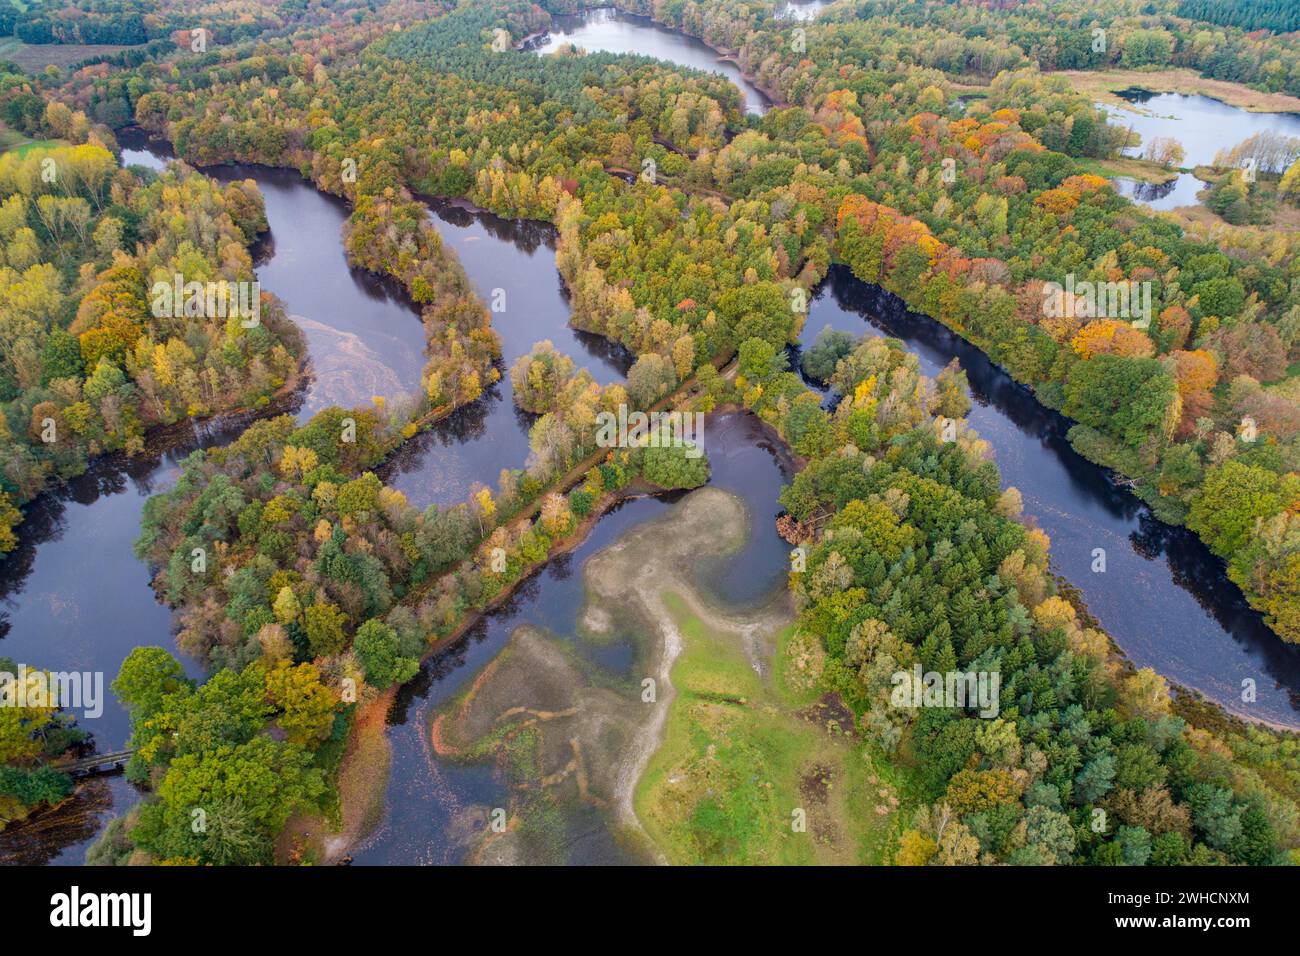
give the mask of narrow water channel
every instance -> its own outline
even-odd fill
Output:
[[[455,698],[504,647],[515,629],[528,624],[555,635],[579,653],[593,653],[576,639],[578,614],[584,603],[583,563],[635,525],[662,514],[679,495],[630,499],[602,518],[585,541],[571,553],[556,559],[518,589],[506,604],[488,614],[463,640],[428,662],[414,680],[403,688],[389,717],[393,769],[386,789],[384,817],[375,833],[353,852],[354,863],[383,865],[459,863],[468,848],[463,838],[481,830],[470,824],[492,808],[508,806],[509,794],[491,765],[467,765],[434,757],[429,738],[431,716],[440,706]],[[791,476],[760,422],[749,414],[712,415],[706,422],[705,438],[712,474],[710,484],[734,493],[748,505],[752,533],[743,551],[719,563],[700,562],[700,577],[712,593],[729,604],[749,604],[785,584],[790,549],[775,532],[778,493]],[[592,813],[569,823],[567,863],[628,862],[625,851],[611,838],[604,815]],[[601,663],[610,671],[626,671],[636,665],[632,645],[621,639],[600,649]]]
[[[1300,728],[1300,647],[1284,644],[1247,605],[1239,589],[1226,577],[1223,565],[1191,532],[1159,522],[1139,499],[1114,483],[1107,472],[1074,452],[1066,437],[1071,422],[1048,408],[977,349],[932,319],[909,311],[899,299],[852,276],[847,267],[835,266],[812,300],[800,344],[806,348],[826,326],[856,334],[896,336],[920,357],[922,372],[932,377],[955,357],[968,375],[974,404],[968,421],[992,446],[1004,483],[1022,491],[1025,514],[1050,535],[1054,568],[1082,591],[1089,608],[1137,666],[1150,666],[1179,684],[1197,690],[1237,715]],[[1259,699],[1249,704],[1242,701],[1243,680],[1254,680]],[[1106,549],[1106,571],[1092,572],[1094,548]]]
[[[549,340],[603,385],[624,379],[634,357],[615,342],[571,327],[567,292],[555,263],[556,231],[549,223],[526,220],[507,220],[461,202],[426,198],[432,223],[459,259],[483,301],[493,306],[492,323],[502,342],[501,380],[486,391],[483,397],[403,445],[385,466],[382,477],[418,507],[444,506],[465,500],[470,485],[477,481],[494,488],[500,469],[523,468],[529,455],[528,431],[536,417],[514,407],[508,369],[538,341]]]

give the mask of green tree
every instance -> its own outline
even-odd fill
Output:
[[[169,652],[158,646],[141,646],[133,649],[124,661],[112,686],[113,693],[132,711],[133,720],[137,722],[148,718],[160,710],[165,696],[192,688],[192,683],[185,676],[183,667]]]
[[[1065,389],[1065,413],[1083,423],[1112,436],[1131,448],[1137,448],[1149,440],[1166,438],[1175,423],[1170,415],[1177,393],[1175,381],[1159,360],[1151,358],[1126,358],[1102,354],[1074,364],[1070,370]]]
[[[335,697],[321,681],[319,672],[315,666],[305,663],[295,666],[286,661],[281,661],[266,672],[265,683],[267,699],[279,713],[277,722],[286,733],[291,743],[306,745],[325,739],[333,723],[335,708]]]
[[[419,659],[403,654],[397,633],[377,618],[365,621],[357,631],[353,644],[353,648],[364,670],[367,682],[380,689],[384,689],[396,683],[404,683],[416,674],[419,668]]]
[[[347,642],[345,628],[347,621],[346,615],[335,605],[326,603],[322,604],[318,603],[307,607],[304,612],[306,634],[311,652],[316,657],[337,655],[345,649]]]

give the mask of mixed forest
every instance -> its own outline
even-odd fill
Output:
[[[40,145],[0,155],[0,552],[16,546],[25,504],[99,455],[135,453],[176,422],[241,410],[256,418],[232,444],[191,454],[174,485],[149,500],[135,549],[176,618],[179,648],[209,668],[197,683],[165,647],[138,647],[112,686],[132,715],[130,778],[148,794],[92,851],[92,861],[224,864],[308,861],[280,838],[295,818],[340,818],[339,770],[358,720],[550,557],[568,548],[622,496],[704,485],[709,464],[673,447],[599,448],[596,416],[619,408],[750,411],[769,424],[802,467],[781,495],[783,536],[808,559],[789,579],[795,627],[819,690],[843,702],[864,745],[906,774],[909,812],[880,861],[908,864],[1279,864],[1300,851],[1300,769],[1294,737],[1184,706],[1157,673],[1130,667],[1050,563],[1050,544],[1002,482],[988,446],[963,421],[970,403],[960,368],[927,380],[899,341],[829,335],[803,354],[802,373],[834,388],[830,409],[788,362],[813,290],[835,262],[955,331],[1073,422],[1071,443],[1133,488],[1159,518],[1197,533],[1281,641],[1300,643],[1300,272],[1297,233],[1253,214],[1300,200],[1300,143],[1246,142],[1214,170],[1213,221],[1180,222],[1134,205],[1101,172],[1133,139],[1057,70],[1184,69],[1268,93],[1300,94],[1300,52],[1286,4],[1115,0],[1005,4],[845,0],[794,26],[771,2],[631,0],[620,5],[724,50],[774,102],[762,117],[746,115],[739,90],[722,77],[636,56],[566,50],[544,58],[516,46],[582,6],[572,0],[420,2],[218,5],[91,3],[14,15],[25,43],[162,43],[63,72],[0,75],[0,119]],[[259,326],[155,317],[147,290],[172,274],[247,282],[265,214],[253,183],[216,183],[202,167],[237,162],[290,168],[350,206],[343,239],[353,265],[394,279],[421,311],[428,346],[417,392],[297,423],[275,404],[298,384],[305,357],[301,335],[267,290]],[[574,326],[620,344],[636,357],[625,384],[601,385],[547,341],[506,370],[490,312],[428,220],[421,196],[459,197],[502,216],[552,222]],[[376,474],[400,444],[479,396],[505,374],[531,423],[529,457],[451,506],[417,509]],[[70,785],[48,766],[79,734],[55,709],[2,712],[5,816],[61,799]],[[999,717],[981,720],[971,708],[893,708],[890,675],[912,669],[1000,672]],[[747,860],[754,805],[739,797],[730,806],[693,806],[685,824],[698,860]],[[1148,288],[1149,322],[1044,309],[1045,289],[1067,279]],[[119,165],[114,131],[132,124],[171,142],[181,160],[159,176]],[[215,37],[201,51],[173,33],[203,27]],[[209,808],[205,831],[191,828],[193,806]]]

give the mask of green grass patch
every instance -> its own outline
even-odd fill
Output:
[[[32,140],[16,130],[0,124],[0,152],[13,152],[22,155],[34,149],[48,149],[68,145],[66,141],[54,139],[48,140]]]
[[[671,673],[676,692],[661,743],[634,793],[637,813],[650,836],[671,862],[717,864],[882,863],[882,848],[890,843],[899,808],[879,793],[893,791],[860,741],[828,730],[799,706],[818,697],[805,682],[792,682],[779,674],[766,680],[751,667],[737,638],[709,629],[675,594],[664,597],[685,643]],[[779,661],[795,630],[791,627],[781,633],[776,656]],[[807,827],[796,829],[797,811],[801,811]]]
[[[1076,161],[1083,171],[1108,178],[1125,177],[1139,181],[1158,185],[1169,182],[1177,177],[1179,170],[1166,168],[1156,163],[1136,158],[1124,158],[1114,159],[1099,159],[1081,158]]]

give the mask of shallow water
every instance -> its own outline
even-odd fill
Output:
[[[1300,114],[1251,112],[1199,94],[1159,93],[1136,89],[1119,92],[1119,96],[1134,105],[1135,110],[1106,107],[1114,124],[1132,128],[1142,136],[1142,146],[1127,149],[1125,154],[1137,156],[1154,137],[1174,137],[1184,147],[1185,155],[1182,165],[1188,167],[1212,163],[1218,151],[1231,148],[1256,133],[1269,129],[1288,136],[1300,136]]]
[[[553,561],[520,588],[507,604],[489,614],[459,643],[426,663],[419,676],[402,690],[390,716],[393,772],[387,785],[385,817],[374,834],[353,853],[358,864],[420,864],[460,862],[466,848],[450,837],[473,808],[506,806],[510,795],[489,766],[463,764],[433,757],[428,737],[429,722],[436,709],[455,697],[506,645],[517,626],[530,625],[571,641],[585,600],[582,563],[634,526],[664,513],[674,495],[631,499],[602,518],[585,541],[571,553]],[[712,468],[711,485],[737,494],[749,508],[752,534],[743,551],[722,561],[702,562],[699,582],[726,603],[749,603],[782,587],[789,565],[789,547],[776,535],[777,493],[789,476],[760,423],[752,415],[732,413],[708,417],[705,428],[705,444]],[[626,862],[623,851],[611,841],[600,820],[591,819],[569,862]],[[626,645],[612,644],[604,652],[587,650],[601,666],[613,670],[626,669],[634,655]]]
[[[1141,145],[1124,149],[1124,155],[1140,157],[1147,144],[1155,137],[1173,137],[1184,147],[1185,157],[1180,165],[1186,168],[1213,163],[1218,151],[1230,149],[1257,132],[1272,130],[1287,136],[1300,136],[1300,115],[1287,113],[1267,113],[1251,112],[1205,96],[1170,93],[1153,93],[1142,90],[1126,90],[1116,94],[1135,105],[1136,110],[1104,106],[1113,124],[1129,128],[1142,135]],[[1199,204],[1195,193],[1207,187],[1190,173],[1180,173],[1172,183],[1156,186],[1121,176],[1115,180],[1117,192],[1157,211]]]
[[[274,293],[306,336],[311,373],[297,418],[304,421],[329,404],[347,407],[369,403],[375,395],[392,399],[419,389],[426,335],[417,310],[395,284],[348,264],[340,232],[350,212],[345,202],[317,190],[294,170],[247,165],[222,165],[203,170],[221,182],[255,179],[264,199],[269,229],[254,248],[255,272],[263,290]],[[163,143],[124,135],[123,163],[161,169],[171,152]]]

